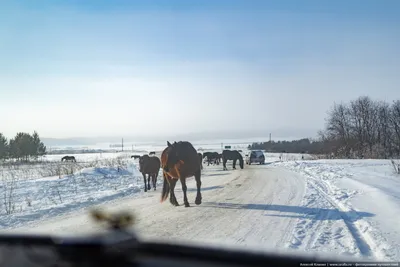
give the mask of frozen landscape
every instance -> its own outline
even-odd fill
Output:
[[[25,232],[67,235],[97,231],[101,229],[88,218],[87,208],[101,206],[111,210],[129,210],[138,216],[136,228],[142,238],[162,239],[242,246],[255,249],[318,252],[369,258],[379,260],[400,260],[400,176],[396,175],[390,160],[314,160],[307,154],[303,160],[301,154],[283,154],[265,153],[266,165],[245,165],[244,169],[232,170],[232,163],[228,161],[228,171],[222,171],[222,165],[209,166],[205,164],[202,173],[202,185],[203,203],[199,206],[194,205],[195,185],[193,177],[188,180],[188,197],[192,208],[172,207],[168,201],[160,205],[160,190],[163,183],[161,169],[158,179],[156,191],[143,192],[143,179],[138,169],[138,161],[129,157],[136,152],[127,151],[118,153],[86,154],[76,154],[77,163],[60,163],[61,155],[48,155],[41,165],[10,167],[3,166],[0,171],[2,176],[1,184],[3,203],[0,224],[3,232]],[[201,151],[221,151],[220,145],[215,143],[213,148],[210,144]],[[183,203],[181,187],[179,183],[176,189],[178,202]],[[243,155],[247,153],[245,143],[235,145],[235,149],[243,149]],[[160,151],[159,147],[142,148],[143,152]],[[175,218],[180,220],[180,226],[168,223]]]

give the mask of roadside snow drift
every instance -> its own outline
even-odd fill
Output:
[[[104,167],[86,168],[72,175],[49,177],[34,179],[26,179],[11,177],[3,177],[1,184],[1,188],[4,193],[4,202],[0,223],[2,228],[15,227],[34,220],[50,218],[63,213],[78,210],[85,207],[138,193],[144,188],[142,175],[138,170],[136,164],[130,164],[126,169],[115,167]],[[159,175],[158,184],[163,183]]]
[[[350,254],[360,254],[364,256],[382,260],[400,260],[400,176],[395,174],[389,160],[315,160],[317,161],[290,162],[278,163],[277,165],[301,174],[306,178],[307,189],[303,201],[303,206],[314,206],[319,207],[321,211],[325,208],[335,208],[336,212],[324,215],[329,219],[329,224],[321,225],[319,221],[324,212],[315,215],[315,219],[299,220],[296,227],[292,246],[300,248],[316,235],[320,236],[313,246],[322,250],[326,243],[341,242],[336,245],[347,247]],[[343,221],[345,225],[334,226],[336,220]]]

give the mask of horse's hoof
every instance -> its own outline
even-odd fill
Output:
[[[202,200],[200,199],[196,199],[195,202],[196,205],[200,205],[202,202]]]
[[[185,203],[185,207],[190,207],[190,204],[189,203]]]
[[[179,206],[179,203],[175,200],[170,200],[170,203],[174,206]]]

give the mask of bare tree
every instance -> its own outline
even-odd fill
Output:
[[[393,133],[393,148],[395,151],[396,155],[400,155],[400,100],[397,100],[392,104],[390,116],[390,120]]]
[[[15,212],[15,202],[17,182],[17,176],[15,176],[13,172],[5,174],[3,173],[2,172],[1,179],[3,191],[3,203],[6,214],[11,214]]]

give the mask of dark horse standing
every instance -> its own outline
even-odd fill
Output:
[[[76,160],[74,156],[65,156],[63,157],[62,157],[61,161],[69,161],[76,162]]]
[[[226,166],[227,159],[228,160],[233,160],[233,169],[236,169],[236,161],[239,160],[239,164],[241,169],[243,169],[244,165],[243,157],[242,156],[238,151],[234,150],[233,151],[229,150],[223,150],[222,156],[223,158],[223,170],[228,170]]]
[[[142,173],[145,187],[144,190],[146,192],[151,189],[150,184],[150,178],[152,178],[152,182],[154,190],[156,190],[156,183],[160,168],[161,162],[160,164],[160,159],[157,157],[151,157],[147,155],[144,155],[139,158],[139,171]],[[148,174],[148,181],[146,185],[146,182],[146,174]]]
[[[209,166],[213,161],[214,165],[216,164],[219,165],[220,161],[220,157],[218,153],[216,152],[206,152],[203,154],[203,158],[207,157],[207,164],[208,162],[207,166]]]
[[[164,180],[161,198],[161,202],[165,201],[170,194],[170,203],[175,206],[179,206],[174,191],[176,183],[179,179],[181,183],[184,196],[184,201],[185,207],[190,207],[187,197],[187,192],[186,179],[193,176],[195,177],[197,188],[197,193],[195,201],[196,206],[202,204],[202,198],[200,190],[201,188],[201,167],[199,161],[199,156],[191,143],[186,141],[181,141],[172,143],[167,142],[167,148],[162,152],[161,159]]]

